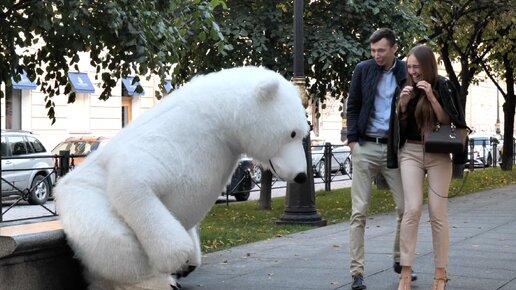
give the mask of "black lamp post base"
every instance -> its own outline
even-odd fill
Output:
[[[276,222],[276,224],[290,224],[307,225],[319,227],[326,226],[328,221],[322,219],[320,215],[316,212],[310,213],[305,212],[301,213],[297,212],[284,212],[280,218]]]

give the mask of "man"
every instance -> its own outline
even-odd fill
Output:
[[[406,64],[395,57],[398,47],[395,34],[391,29],[382,28],[372,33],[370,40],[372,59],[360,62],[355,69],[347,102],[347,139],[352,152],[353,174],[351,194],[352,198],[352,213],[349,233],[350,239],[350,256],[351,264],[350,269],[353,280],[352,289],[366,289],[364,282],[364,236],[367,214],[371,197],[372,178],[381,173],[392,192],[396,207],[398,217],[396,234],[394,244],[394,270],[399,274],[402,268],[399,266],[400,252],[399,244],[400,226],[404,208],[403,192],[400,172],[398,166],[398,124],[395,110],[399,94],[407,76]],[[412,280],[417,279],[414,274]]]

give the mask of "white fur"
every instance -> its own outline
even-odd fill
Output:
[[[308,132],[306,117],[296,87],[280,75],[267,69],[254,67],[241,67],[196,77],[185,86],[167,96],[157,105],[122,130],[100,151],[91,155],[79,166],[60,180],[55,191],[57,205],[69,243],[86,268],[91,289],[136,289],[158,284],[166,290],[168,276],[182,268],[186,264],[201,265],[199,239],[195,229],[215,202],[232,175],[241,154],[246,153],[267,167],[271,163],[278,177],[291,181],[300,173],[306,173],[306,161],[301,140]]]

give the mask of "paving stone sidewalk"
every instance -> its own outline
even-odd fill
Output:
[[[203,265],[189,276],[180,280],[184,290],[204,289],[215,290],[239,289],[243,290],[264,289],[278,290],[301,289],[350,289],[351,279],[349,272],[348,241],[349,223],[340,223],[265,241],[253,243],[205,255],[203,259]],[[489,290],[493,289],[516,290],[516,185],[485,191],[449,199],[450,247],[448,274],[450,279],[446,289]],[[367,222],[366,239],[366,267],[365,282],[369,290],[397,289],[398,277],[392,270],[392,248],[395,225],[395,213],[371,216]],[[428,213],[425,205],[419,230],[416,261],[414,266],[419,278],[413,285],[411,289],[430,289],[433,281],[433,260],[431,230],[428,220]]]

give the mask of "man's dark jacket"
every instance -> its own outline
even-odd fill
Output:
[[[376,92],[378,83],[383,72],[383,67],[377,65],[373,58],[365,61],[360,62],[356,67],[353,74],[352,81],[348,98],[346,115],[347,119],[347,135],[348,143],[357,142],[363,145],[366,130],[374,105]],[[391,115],[389,125],[389,129],[387,155],[387,166],[390,168],[398,168],[399,125],[395,110],[401,90],[406,81],[407,75],[407,71],[405,62],[395,58],[396,63],[393,69],[393,73],[396,80],[397,85],[393,99],[390,107]]]

